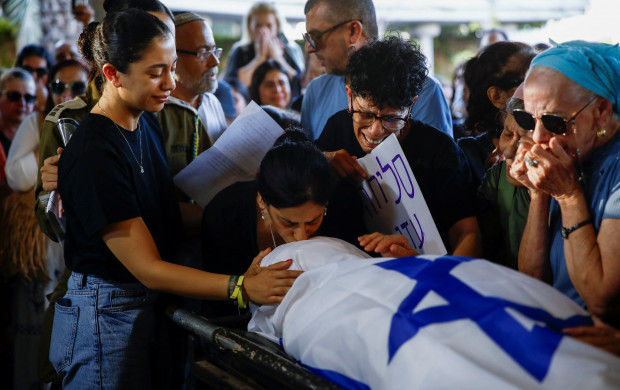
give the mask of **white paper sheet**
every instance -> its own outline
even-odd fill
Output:
[[[175,184],[202,207],[206,206],[219,191],[238,181],[246,181],[254,179],[264,156],[273,145],[275,141],[283,132],[282,128],[264,111],[256,103],[252,102],[245,109],[226,130],[213,146],[202,153],[191,163],[174,177]]]

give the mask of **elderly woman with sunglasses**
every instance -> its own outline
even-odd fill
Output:
[[[553,283],[555,287],[605,321],[616,326],[620,325],[620,239],[620,138],[618,134],[620,102],[620,47],[607,44],[571,41],[552,48],[533,59],[525,84],[525,110],[514,110],[514,117],[521,127],[530,131],[529,137],[523,138],[510,173],[530,190],[531,200],[528,218],[519,253],[519,268],[522,272]]]
[[[2,77],[0,77],[0,179],[0,185],[4,183],[6,179],[4,170],[7,157],[18,128],[27,115],[33,110],[36,98],[35,93],[36,86],[34,80],[30,74],[21,68],[13,68],[3,73]]]

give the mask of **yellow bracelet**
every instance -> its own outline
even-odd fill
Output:
[[[245,276],[239,276],[239,277],[235,286],[232,294],[230,297],[231,300],[237,300],[238,307],[241,308],[245,308],[248,306],[247,305],[243,300],[242,286]]]

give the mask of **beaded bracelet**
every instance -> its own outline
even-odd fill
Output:
[[[239,277],[240,276],[235,275],[231,275],[228,282],[228,287],[227,292],[228,290],[228,295],[230,298],[233,294],[235,286]]]

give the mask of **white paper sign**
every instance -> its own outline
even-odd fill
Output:
[[[185,168],[174,177],[174,184],[204,208],[219,191],[239,181],[248,181],[254,179],[264,156],[273,145],[275,141],[283,132],[282,128],[264,111],[252,101],[218,139],[213,146],[202,153]]]
[[[369,231],[375,231],[385,234],[401,234],[405,236],[415,250],[422,254],[432,254],[443,255],[447,252],[415,177],[394,133],[385,140],[369,154],[357,160],[369,175],[368,179],[363,181],[359,191],[364,203],[364,220]]]

